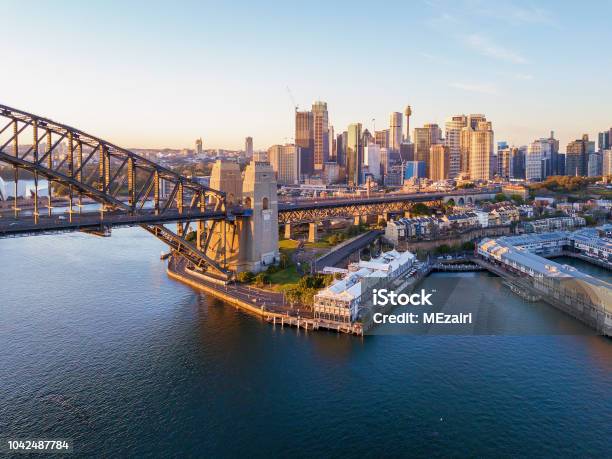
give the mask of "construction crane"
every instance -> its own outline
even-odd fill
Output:
[[[294,107],[296,113],[299,109],[299,107],[296,103],[291,91],[289,87],[287,85],[287,91],[288,93],[293,106],[295,106]]]

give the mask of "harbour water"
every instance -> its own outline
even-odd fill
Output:
[[[546,333],[521,336],[367,336],[363,338],[333,333],[309,333],[270,325],[169,279],[159,258],[163,245],[139,228],[115,230],[111,239],[74,234],[0,240],[0,440],[22,438],[71,438],[76,452],[86,455],[216,456],[315,455],[335,456],[364,455],[542,456],[559,455],[605,457],[612,451],[612,340],[582,334],[579,323],[550,307],[522,301],[488,273],[439,274],[426,279],[430,286],[447,276],[464,276],[478,295],[490,300],[491,313],[502,332],[511,321],[525,323],[527,332],[545,324]],[[591,274],[610,275],[593,267]],[[584,264],[575,260],[561,260],[570,264]]]

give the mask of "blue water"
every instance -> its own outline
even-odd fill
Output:
[[[0,438],[69,438],[81,455],[128,456],[257,456],[281,455],[346,457],[351,456],[551,456],[610,457],[612,449],[612,340],[591,336],[370,336],[363,338],[276,328],[168,279],[158,255],[164,247],[141,229],[116,230],[110,239],[79,234],[0,240]],[[474,289],[486,296],[500,291],[499,280],[482,273],[473,273]],[[574,319],[552,312],[552,332],[575,326]],[[539,309],[524,307],[521,320],[543,320]]]

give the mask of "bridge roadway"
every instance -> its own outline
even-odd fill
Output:
[[[499,188],[494,187],[492,188],[468,189],[445,192],[409,193],[390,193],[379,196],[369,197],[329,198],[309,199],[289,201],[279,201],[278,206],[279,213],[300,210],[306,210],[323,209],[361,205],[378,204],[400,202],[427,202],[440,200],[447,197],[462,196],[491,195],[500,192]]]
[[[210,210],[202,212],[198,210],[183,210],[182,214],[175,209],[170,209],[159,215],[152,209],[144,209],[133,215],[129,214],[123,211],[108,211],[103,213],[99,211],[79,212],[73,212],[71,219],[69,213],[46,215],[40,215],[37,224],[32,216],[22,219],[4,216],[0,218],[0,237],[38,234],[56,232],[65,232],[79,230],[99,230],[104,227],[117,227],[134,226],[144,224],[160,224],[191,220],[221,220],[226,218],[225,212]]]

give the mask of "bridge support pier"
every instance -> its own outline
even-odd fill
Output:
[[[363,222],[362,217],[363,216],[357,215],[359,216],[354,216],[354,226],[358,226]]]
[[[312,243],[317,242],[318,238],[317,229],[317,223],[309,223],[308,242]]]
[[[284,226],[284,238],[287,239],[291,239],[292,237],[292,227],[290,223],[286,223]]]

